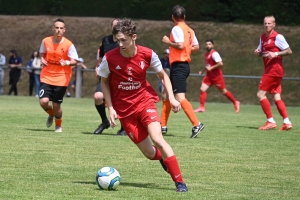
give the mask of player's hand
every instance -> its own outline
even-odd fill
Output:
[[[169,37],[165,35],[164,37],[163,35],[162,42],[163,42],[167,44],[171,43],[170,42],[170,41]]]
[[[275,52],[268,51],[268,58],[270,59],[272,59],[278,56],[275,55]]]
[[[206,70],[209,71],[211,71],[211,66],[206,66]]]
[[[43,67],[48,65],[47,61],[43,58],[45,57],[41,57],[41,68],[43,68]]]
[[[260,50],[259,49],[255,49],[254,52],[255,55],[259,56],[260,54]]]
[[[117,119],[117,115],[115,110],[113,110],[115,109],[111,107],[109,110],[109,117],[110,115],[109,119],[111,127],[113,128],[118,125],[117,124],[115,121]]]
[[[98,67],[96,65],[95,69],[95,73],[97,78],[100,78],[100,75],[98,73]]]
[[[199,75],[203,74],[203,73],[202,69],[200,72],[199,70]]]
[[[172,109],[173,112],[176,113],[180,111],[181,107],[180,103],[175,99],[174,100],[170,100],[170,102]]]
[[[59,63],[60,61],[61,66],[68,66],[67,61],[61,58],[60,57]],[[70,61],[69,60],[69,62],[70,62]]]

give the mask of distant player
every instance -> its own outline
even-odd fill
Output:
[[[206,91],[210,86],[215,85],[221,93],[229,99],[233,104],[235,109],[235,113],[238,113],[240,109],[240,102],[236,100],[232,93],[228,90],[226,88],[222,70],[221,68],[223,65],[222,59],[220,55],[214,48],[214,44],[213,40],[209,39],[205,41],[205,43],[207,52],[205,55],[205,67],[203,70],[199,71],[199,74],[203,74],[206,70],[206,76],[203,78],[202,83],[200,89],[200,94],[199,98],[200,102],[200,107],[193,111],[196,112],[205,112],[205,104],[207,95]]]
[[[284,36],[276,32],[274,29],[276,25],[274,16],[265,16],[264,21],[265,33],[261,35],[258,47],[254,50],[254,54],[258,56],[262,56],[265,67],[264,72],[259,85],[259,89],[257,95],[260,101],[261,106],[266,116],[267,121],[264,125],[259,128],[259,130],[267,130],[276,128],[276,123],[273,118],[270,103],[266,95],[267,91],[272,94],[276,107],[283,119],[283,124],[279,130],[281,131],[286,130],[292,130],[292,124],[289,119],[285,104],[281,98],[281,92],[282,88],[281,85],[282,79],[284,75],[284,70],[282,62],[282,56],[292,55],[292,51],[285,39]]]
[[[62,132],[62,113],[61,103],[63,102],[63,98],[72,75],[72,66],[77,64],[78,55],[76,49],[74,45],[71,41],[64,37],[64,34],[66,30],[65,26],[65,22],[61,19],[57,19],[54,23],[52,30],[54,34],[52,36],[44,38],[42,42],[40,47],[40,51],[42,67],[40,78],[41,82],[39,95],[41,107],[49,114],[46,125],[49,129],[53,122],[53,118],[55,118],[55,132]],[[53,101],[51,106],[50,101]]]
[[[160,61],[156,53],[152,50],[146,47],[140,46],[135,44],[137,37],[137,28],[134,22],[129,19],[121,19],[113,28],[113,34],[116,38],[120,47],[112,50],[105,54],[99,67],[99,73],[101,80],[102,89],[106,100],[109,111],[109,118],[111,126],[114,127],[117,125],[115,119],[119,119],[128,136],[148,159],[155,160],[160,160],[163,167],[168,171],[176,185],[177,192],[186,192],[189,190],[183,180],[177,160],[171,147],[164,139],[162,135],[158,112],[155,103],[159,101],[158,97],[151,85],[147,82],[146,77],[148,68],[152,68],[157,74],[162,81],[164,87],[168,93],[170,102],[174,112],[180,111],[180,104],[175,98],[172,91],[172,87],[168,76],[163,69]]]

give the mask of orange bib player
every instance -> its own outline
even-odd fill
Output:
[[[199,44],[194,32],[185,22],[185,9],[181,6],[177,5],[173,7],[172,19],[175,25],[172,29],[170,34],[170,38],[166,36],[163,37],[162,42],[168,45],[170,50],[169,59],[171,67],[170,72],[170,78],[172,85],[174,95],[175,93],[175,98],[179,101],[186,115],[189,119],[192,124],[192,133],[190,138],[195,138],[204,127],[204,124],[199,121],[196,115],[190,102],[186,99],[185,94],[187,90],[187,79],[190,73],[190,67],[189,63],[191,60],[191,53],[199,50]],[[161,114],[161,119],[162,133],[165,134],[167,133],[167,123],[171,109],[170,103],[166,98],[163,103]]]
[[[72,66],[77,64],[78,55],[75,47],[72,42],[63,36],[65,30],[65,24],[62,19],[58,19],[54,22],[53,29],[54,35],[43,39],[40,49],[42,68],[40,75],[41,84],[39,93],[40,103],[41,107],[49,114],[46,124],[48,128],[52,125],[54,117],[55,119],[55,132],[62,132],[62,110],[60,105],[63,101],[64,95],[71,78],[72,74]],[[50,101],[53,101],[51,106]]]

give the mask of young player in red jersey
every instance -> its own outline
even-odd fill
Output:
[[[283,124],[279,131],[288,130],[292,130],[292,124],[289,119],[285,105],[281,98],[281,82],[284,75],[284,70],[282,62],[282,56],[292,55],[292,51],[290,48],[283,35],[277,33],[274,29],[276,24],[274,16],[266,16],[264,19],[265,32],[260,38],[259,46],[254,50],[254,54],[258,56],[262,56],[265,68],[264,73],[261,79],[257,95],[260,101],[261,106],[267,118],[267,122],[258,129],[263,130],[275,129],[277,125],[273,118],[270,103],[265,94],[268,92],[273,95],[272,96],[278,110],[283,119]]]
[[[221,93],[225,96],[233,103],[235,110],[236,113],[240,112],[239,111],[240,106],[240,102],[236,100],[232,93],[228,90],[226,88],[222,70],[221,68],[223,65],[222,59],[220,55],[214,48],[214,44],[213,40],[209,39],[205,41],[205,43],[207,52],[205,55],[205,67],[203,70],[199,71],[199,74],[203,74],[205,70],[207,75],[203,78],[202,83],[200,89],[200,94],[199,98],[200,102],[200,106],[193,112],[205,112],[205,103],[207,95],[206,90],[213,85],[215,85]]]
[[[113,29],[113,34],[116,38],[119,44],[119,48],[113,49],[105,54],[99,67],[98,72],[101,77],[102,90],[106,100],[109,111],[109,118],[111,126],[115,127],[117,124],[115,120],[118,117],[122,125],[128,136],[148,159],[155,160],[160,160],[162,165],[169,173],[175,183],[178,192],[186,192],[189,190],[183,180],[177,160],[171,147],[164,139],[162,135],[158,112],[155,103],[159,101],[159,98],[154,90],[146,80],[146,72],[149,67],[153,69],[162,81],[168,93],[170,102],[174,112],[178,112],[181,108],[180,104],[175,98],[172,91],[172,87],[168,76],[163,69],[160,61],[156,53],[152,50],[146,47],[140,46],[135,44],[137,37],[136,25],[131,19],[121,19]]]

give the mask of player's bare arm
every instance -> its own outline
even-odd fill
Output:
[[[193,51],[191,52],[195,52],[199,50],[199,45],[193,45],[191,50]]]
[[[287,56],[292,54],[292,51],[290,47],[286,49],[278,52],[268,52],[272,57],[273,58],[279,56]]]
[[[178,112],[181,108],[181,106],[179,102],[175,99],[173,92],[172,86],[170,80],[168,76],[165,72],[166,71],[162,70],[156,74],[158,75],[158,76],[161,80],[164,87],[167,92],[171,106],[172,106],[172,109],[174,113]]]
[[[47,66],[48,64],[46,60],[44,59],[45,55],[44,53],[40,53],[41,61],[41,67]]]
[[[102,63],[102,59],[100,56],[99,59],[97,59],[95,70],[96,77],[99,78],[100,78],[99,74],[98,73],[98,66],[99,68],[101,61]]]
[[[221,61],[212,66],[207,66],[206,69],[207,71],[211,71],[212,70],[223,66],[223,62]]]
[[[117,120],[117,115],[115,110],[114,109],[112,105],[111,97],[110,88],[108,80],[108,78],[101,77],[101,84],[103,95],[104,93],[106,103],[109,111],[109,119],[111,127],[113,128],[118,125],[117,124],[115,121],[116,118]]]
[[[168,36],[165,35],[162,39],[162,43],[163,41],[166,45],[167,44],[172,47],[178,49],[182,49],[184,48],[184,44],[183,42],[179,42],[175,43],[170,40]]]

